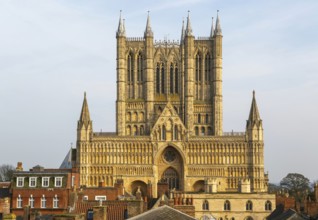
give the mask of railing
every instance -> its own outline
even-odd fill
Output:
[[[166,47],[171,47],[180,46],[180,44],[179,40],[175,41],[176,40],[169,41],[171,40],[155,40],[154,46],[157,47],[163,46]]]
[[[126,40],[129,41],[144,41],[146,40],[142,37],[127,37]]]
[[[236,132],[233,131],[229,132],[223,132],[223,136],[245,136],[245,132]]]
[[[211,38],[209,37],[197,37],[196,40],[211,40]]]

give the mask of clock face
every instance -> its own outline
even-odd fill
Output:
[[[171,163],[172,162],[176,159],[176,152],[172,149],[167,149],[164,154],[164,158],[167,162]]]

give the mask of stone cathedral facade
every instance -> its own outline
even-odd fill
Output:
[[[112,187],[117,179],[123,180],[126,191],[134,194],[139,186],[143,195],[158,197],[159,183],[166,183],[170,189],[187,192],[195,192],[199,191],[225,193],[267,193],[268,176],[264,172],[264,148],[262,123],[256,102],[254,92],[245,131],[240,133],[228,132],[223,132],[222,75],[222,33],[219,16],[211,28],[211,34],[207,37],[194,37],[189,16],[182,28],[180,41],[155,41],[148,14],[144,37],[127,37],[124,21],[121,17],[116,35],[117,41],[117,89],[116,112],[116,133],[94,132],[85,95],[77,131],[77,164],[80,174],[80,184],[91,187],[96,186],[101,182]]]

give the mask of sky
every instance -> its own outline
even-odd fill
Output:
[[[223,85],[224,131],[244,131],[252,99],[252,91],[255,90],[257,102],[263,123],[265,144],[265,171],[269,173],[270,182],[277,183],[289,173],[301,173],[312,181],[317,180],[318,130],[318,1],[270,0],[265,1],[245,0],[226,1],[218,0],[167,0],[155,1],[151,0],[135,1],[126,0],[112,1],[92,0],[88,1],[80,0],[0,0],[0,164],[11,164],[15,166],[18,161],[23,162],[23,168],[27,170],[38,164],[47,168],[58,168],[68,151],[76,142],[76,129],[82,105],[84,93],[86,91],[94,131],[115,131],[116,71],[116,33],[120,9],[126,22],[126,36],[131,37],[142,37],[146,25],[147,11],[150,10],[151,22],[155,40],[180,40],[182,20],[190,12],[192,28],[195,36],[209,36],[212,19],[219,12],[223,36]]]

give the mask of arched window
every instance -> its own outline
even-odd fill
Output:
[[[199,134],[199,128],[197,127],[195,127],[195,135],[198,136]]]
[[[133,135],[136,136],[138,135],[138,129],[136,125],[133,127]]]
[[[208,83],[211,79],[211,58],[209,52],[207,55],[206,53],[205,62],[205,79]]]
[[[208,124],[209,122],[209,116],[210,115],[206,114],[205,119],[205,123]]]
[[[160,91],[160,65],[161,64],[157,63],[156,72],[156,93],[158,93],[159,95]]]
[[[253,218],[249,216],[244,219],[246,220],[253,220]]]
[[[161,69],[161,93],[164,94],[165,92],[165,74],[164,67],[162,64]]]
[[[230,211],[231,209],[230,201],[226,200],[224,203],[224,211]]]
[[[265,210],[267,211],[271,211],[272,209],[272,205],[270,201],[266,201],[265,204]]]
[[[201,136],[204,136],[205,134],[205,127],[201,127]]]
[[[178,140],[178,126],[176,125],[174,125],[174,140]]]
[[[140,127],[140,135],[144,135],[144,126],[142,124]]]
[[[208,135],[212,135],[212,128],[210,127],[208,127]]]
[[[201,123],[201,114],[198,114],[198,123]]]
[[[29,204],[30,208],[34,208],[34,199],[32,194],[31,193],[29,200]]]
[[[204,200],[202,205],[202,209],[205,210],[209,210],[209,204],[207,200]]]
[[[170,69],[170,94],[174,94],[175,93],[174,90],[174,70],[173,65],[171,62]]]
[[[164,125],[162,127],[162,140],[166,140],[166,129]]]
[[[20,194],[19,193],[17,200],[17,208],[22,208],[23,206],[23,201]]]
[[[128,124],[127,128],[126,132],[127,130],[127,135],[131,135],[131,126],[129,125]]]
[[[246,211],[252,211],[253,209],[253,205],[251,201],[249,199],[246,203]]]
[[[137,80],[138,82],[142,82],[143,80],[143,58],[141,52],[138,54],[137,70],[138,74]]]
[[[134,78],[134,71],[133,58],[133,54],[130,52],[128,56],[127,63],[127,81],[129,82],[133,82]]]
[[[177,94],[179,93],[178,89],[179,91],[179,85],[178,87],[179,82],[177,81],[179,81],[178,76],[178,69],[179,68],[175,67],[175,91],[173,91]]]
[[[55,197],[53,199],[53,208],[59,208],[59,200],[56,194]]]
[[[41,208],[46,208],[46,200],[45,195],[42,195],[41,202]]]
[[[195,60],[196,64],[195,66],[196,76],[196,81],[199,82],[201,81],[201,65],[200,67],[201,62],[201,58],[199,54],[197,54],[196,57],[196,62]]]

